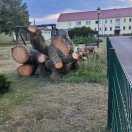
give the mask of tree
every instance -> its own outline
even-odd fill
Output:
[[[82,36],[83,37],[87,37],[92,35],[97,34],[97,32],[92,30],[91,28],[87,27],[82,27],[80,28],[74,28],[72,29],[68,32],[70,37],[73,39],[74,37],[78,37]]]
[[[70,37],[74,43],[75,44],[89,44],[90,45],[97,42],[97,40],[96,35],[97,37],[97,32],[92,30],[91,28],[87,27],[81,27],[79,28],[74,28],[70,30],[69,29],[69,33],[68,31]]]
[[[24,2],[21,0],[0,0],[0,32],[3,32],[8,34],[15,30],[16,25],[19,25],[24,26],[28,25],[29,21],[29,16],[26,3],[22,3]]]

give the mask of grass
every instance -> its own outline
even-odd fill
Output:
[[[11,36],[3,34],[0,34],[0,44],[1,46],[13,44],[13,38]]]
[[[44,78],[34,76],[29,78],[23,77],[19,77],[15,72],[15,63],[12,59],[10,55],[9,56],[11,46],[9,47],[4,47],[0,48],[0,55],[3,60],[0,66],[0,73],[4,73],[11,82],[12,82],[10,91],[4,95],[0,95],[0,126],[11,120],[16,119],[16,114],[11,114],[20,111],[16,110],[20,107],[21,111],[23,115],[19,116],[24,116],[24,110],[22,109],[24,105],[27,108],[29,112],[27,115],[29,116],[38,116],[30,112],[29,108],[31,108],[38,113],[42,113],[42,118],[46,116],[44,112],[45,110],[48,116],[49,113],[49,117],[56,114],[53,113],[57,111],[63,112],[63,109],[67,111],[67,108],[71,109],[73,107],[72,111],[75,115],[78,114],[76,107],[82,110],[77,110],[83,115],[79,118],[83,118],[84,112],[86,112],[87,120],[90,118],[89,122],[96,122],[94,126],[98,124],[100,128],[100,121],[101,119],[102,126],[104,127],[105,117],[104,118],[105,104],[106,102],[104,98],[105,90],[104,85],[94,84],[97,83],[104,84],[106,81],[106,67],[105,42],[101,44],[101,48],[97,49],[97,52],[95,56],[90,55],[87,61],[82,62],[79,70],[68,74],[63,78],[64,82],[58,83],[54,83]],[[102,109],[102,115],[100,118],[100,113],[100,109]],[[76,115],[74,121],[76,126]],[[48,121],[53,119],[45,119],[42,121],[48,120]],[[96,121],[96,115],[100,120],[97,120]],[[78,120],[78,125],[82,124]],[[59,113],[57,117],[58,117],[62,114]],[[90,113],[91,110],[95,113]],[[62,118],[62,125],[64,120]],[[86,111],[83,112],[84,108]],[[66,117],[67,115],[69,113],[66,113]],[[100,101],[99,103],[96,101]],[[91,104],[95,104],[94,106]],[[93,83],[86,83],[91,82]],[[57,107],[60,106],[60,108]],[[72,116],[71,119],[72,121]]]
[[[101,42],[100,49],[97,49],[96,54],[94,55],[90,55],[86,61],[81,61],[80,67],[79,70],[73,72],[69,74],[64,77],[64,80],[68,82],[85,82],[98,83],[105,84],[106,82],[106,47],[105,42],[104,40],[102,44]]]
[[[9,92],[3,95],[0,95],[0,124],[1,124],[10,119],[11,118],[10,114],[16,107],[25,103],[31,100],[33,95],[37,94],[38,92],[37,85],[38,87],[38,82],[42,82],[40,80],[33,77],[29,78],[21,78],[12,73],[8,74],[4,74],[9,78],[10,78],[10,79],[12,83],[11,82],[11,87]]]

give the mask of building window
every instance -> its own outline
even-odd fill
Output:
[[[107,31],[107,27],[105,27],[105,31]]]
[[[126,18],[124,18],[124,22],[126,22]]]
[[[97,31],[97,28],[95,28],[95,31]]]
[[[110,24],[111,23],[114,21],[110,20]]]
[[[94,22],[96,23],[94,24],[98,24],[98,20]]]
[[[129,30],[131,30],[132,28],[131,26],[129,26]]]
[[[132,18],[129,18],[129,22],[132,22]]]
[[[80,26],[81,25],[81,21],[78,21],[77,23],[76,21],[76,25]]]
[[[86,25],[90,25],[91,23],[92,22],[88,20],[87,22],[86,20]]]
[[[105,20],[105,24],[107,24],[107,20]]]
[[[112,31],[112,27],[110,27],[110,31]]]
[[[116,22],[120,22],[120,18],[118,18],[117,17]]]
[[[123,28],[124,31],[126,29],[124,25]]]
[[[100,32],[102,30],[100,27]]]

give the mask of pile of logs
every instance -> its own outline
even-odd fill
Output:
[[[29,31],[31,41],[32,49],[27,48],[25,45],[19,44],[12,48],[12,56],[15,61],[21,65],[17,68],[17,71],[20,76],[30,76],[36,74],[50,75],[50,77],[52,80],[56,80],[60,79],[61,75],[65,74],[78,67],[79,55],[78,53],[74,52],[73,51],[73,47],[72,43],[69,38],[66,32],[62,30],[58,30],[55,36],[53,38],[52,36],[51,44],[49,45],[47,45],[44,38],[41,33],[41,30],[39,29],[35,26],[31,26],[27,27],[27,29],[28,33]]]

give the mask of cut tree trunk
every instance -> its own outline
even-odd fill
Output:
[[[37,67],[37,66],[32,65],[28,64],[24,64],[24,65],[19,66],[17,69],[18,74],[21,76],[26,76],[24,77],[28,76],[26,77],[33,75]]]
[[[54,66],[56,69],[60,69],[63,68],[63,63],[58,51],[58,49],[55,49],[57,48],[52,45],[50,46],[49,46],[48,50],[48,54],[49,58],[52,62]]]
[[[26,48],[27,47],[21,46],[17,46],[13,48],[12,49],[12,56],[14,60],[18,63],[22,64],[28,61],[29,59],[29,54]]]
[[[13,58],[16,62],[20,64],[31,63],[44,63],[46,61],[47,57],[47,56],[35,50],[28,51],[28,49],[26,47],[22,46],[17,46],[13,48],[12,49],[12,54]]]
[[[33,33],[30,34],[31,42],[32,47],[38,51],[42,53],[47,55],[48,53],[47,45],[46,44],[45,40],[42,35],[41,32],[36,32],[38,33],[32,34]]]
[[[52,45],[59,50],[66,56],[69,55],[70,51],[70,46],[69,48],[68,43],[65,43],[65,40],[61,37],[55,37],[52,41]]]

